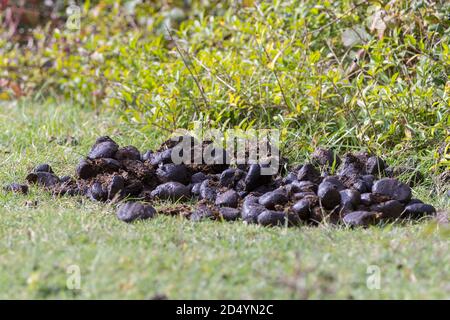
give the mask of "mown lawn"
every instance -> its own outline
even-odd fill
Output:
[[[189,299],[252,298],[256,299],[311,298],[390,298],[405,299],[450,298],[450,280],[449,228],[431,221],[395,226],[375,227],[364,230],[350,230],[325,226],[317,228],[305,227],[297,229],[267,228],[239,223],[200,222],[195,223],[179,218],[161,216],[149,221],[129,225],[116,220],[113,206],[93,202],[80,198],[54,198],[33,187],[28,196],[0,193],[0,298],[100,298],[130,298],[145,299],[163,295],[173,299]],[[155,147],[165,136],[156,131],[149,135],[144,134],[135,127],[118,123],[116,115],[84,110],[67,105],[45,106],[29,104],[2,105],[0,109],[0,180],[2,184],[24,180],[27,171],[37,164],[44,162],[50,163],[58,175],[73,174],[73,168],[98,135],[108,134],[121,144],[133,144],[142,150]],[[442,209],[450,207],[447,199],[420,187],[414,193]],[[73,266],[79,267],[81,277],[80,290],[69,290],[66,284]],[[368,289],[367,281],[373,266],[380,271],[380,289]],[[27,201],[37,201],[37,207],[25,205]]]

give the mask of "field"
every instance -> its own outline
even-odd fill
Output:
[[[434,220],[353,230],[328,226],[292,228],[267,228],[240,223],[192,222],[182,218],[161,216],[146,222],[126,224],[116,219],[114,207],[80,198],[55,198],[34,187],[26,197],[0,191],[0,298],[33,299],[67,298],[84,299],[94,298],[143,299],[166,297],[172,299],[286,299],[294,298],[322,299],[411,299],[450,298],[450,280],[449,227],[437,224]],[[133,144],[141,150],[151,149],[164,139],[164,132],[143,133],[140,128],[124,122],[113,112],[100,112],[67,104],[58,105],[27,102],[2,104],[0,111],[0,182],[24,181],[25,174],[38,163],[49,162],[59,175],[72,174],[76,163],[87,151],[97,136],[108,134],[121,144]],[[449,200],[436,191],[430,192],[431,178],[424,169],[427,180],[414,190],[414,194],[442,209],[449,208]],[[285,151],[297,161],[303,160],[293,139],[290,148]],[[69,289],[74,270],[80,274],[79,289]]]
[[[0,13],[0,299],[433,299],[450,299],[450,231],[448,221],[450,206],[450,2],[441,0],[364,0],[184,1],[97,0],[77,1],[68,7],[65,0],[4,1]],[[367,151],[386,160],[389,166],[399,169],[394,175],[404,183],[418,177],[412,195],[437,207],[439,217],[357,229],[332,226],[286,228],[208,221],[196,222],[162,214],[144,222],[125,224],[116,217],[116,204],[89,201],[86,197],[54,197],[33,185],[26,196],[6,192],[2,187],[13,182],[25,182],[25,177],[37,164],[50,163],[58,176],[75,175],[75,167],[99,136],[108,135],[122,146],[134,145],[142,152],[155,149],[176,129],[193,129],[195,121],[206,129],[239,130],[278,129],[282,153],[292,165],[307,162],[318,147],[331,148],[338,153]],[[173,203],[154,202],[159,212]]]

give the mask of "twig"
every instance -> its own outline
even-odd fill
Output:
[[[354,10],[360,6],[370,1],[366,0],[365,0],[361,2],[356,4],[351,8],[342,14],[342,16],[336,18],[325,25],[317,29],[309,31],[308,34],[310,34],[315,32],[319,32],[335,23],[339,21],[343,18],[349,14]]]
[[[205,106],[209,108],[209,103],[204,92],[203,88],[198,80],[192,71],[187,61],[181,51],[176,41],[173,37],[171,32],[167,26],[166,24],[165,27],[171,39],[175,45],[177,51],[181,57],[184,64],[188,70],[192,77],[196,85],[200,92],[205,104]]]
[[[214,76],[222,83],[227,87],[234,92],[238,91],[219,76],[215,74],[207,67],[198,59],[195,57],[194,56],[194,60],[202,66],[210,75]]]
[[[287,99],[280,81],[276,71],[276,68],[274,64],[272,71],[276,79],[282,95],[285,105],[289,108],[290,106],[287,101]],[[263,45],[259,43],[259,42],[255,36],[256,41],[261,48],[262,46],[262,48],[269,62],[271,59],[267,51]]]

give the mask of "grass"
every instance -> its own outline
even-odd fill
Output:
[[[195,223],[180,218],[161,216],[149,221],[129,225],[118,221],[113,207],[80,198],[54,198],[34,187],[28,196],[0,193],[0,299],[17,299],[33,298],[42,299],[130,298],[143,299],[164,295],[172,299],[231,299],[235,298],[272,299],[294,298],[409,299],[450,298],[450,280],[449,229],[430,221],[372,228],[364,230],[350,230],[325,226],[317,228],[303,227],[299,229],[266,228],[238,223],[203,222]],[[134,144],[142,150],[156,146],[164,137],[160,132],[144,134],[136,127],[118,122],[116,115],[76,108],[69,105],[51,105],[18,104],[0,106],[0,178],[1,184],[24,180],[25,175],[35,164],[49,162],[59,175],[73,173],[74,166],[98,135],[108,134],[121,144]],[[448,208],[448,201],[429,191],[430,178],[422,186],[415,190],[415,194],[443,209]],[[80,268],[81,290],[67,289],[68,268],[74,265]],[[368,266],[378,266],[380,271],[380,289],[371,290],[366,286]],[[25,206],[25,201],[38,200],[36,208]]]

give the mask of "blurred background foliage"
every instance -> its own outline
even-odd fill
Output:
[[[449,48],[450,26],[450,5],[448,1],[403,0],[381,1],[326,1],[320,0],[288,1],[150,1],[140,0],[120,1],[0,0],[2,10],[0,35],[0,100],[30,99],[58,103],[69,102],[103,112],[111,108],[120,111],[124,120],[136,125],[144,132],[163,129],[190,128],[194,120],[202,121],[206,126],[225,128],[242,128],[275,127],[281,129],[287,143],[295,142],[299,149],[310,151],[317,145],[331,145],[343,148],[365,147],[377,153],[392,152],[401,155],[408,153],[430,155],[434,162],[428,166],[433,170],[450,167],[450,55]]]

